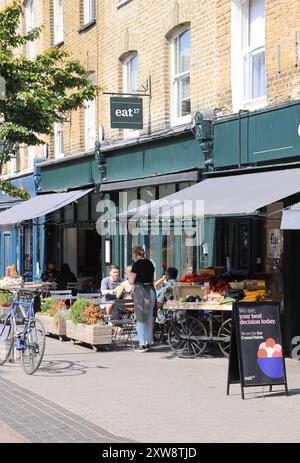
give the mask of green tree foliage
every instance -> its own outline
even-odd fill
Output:
[[[63,122],[67,112],[81,108],[85,101],[94,99],[101,89],[92,84],[88,77],[88,73],[79,61],[71,59],[69,53],[59,48],[51,48],[38,55],[33,59],[27,58],[23,53],[27,42],[34,42],[40,35],[42,27],[35,28],[25,35],[19,33],[18,29],[23,10],[18,1],[14,0],[12,4],[0,11],[0,74],[6,83],[6,91],[4,99],[0,99],[0,140],[2,147],[0,154],[0,175],[5,163],[15,156],[20,144],[35,145],[44,143],[41,136],[52,134],[54,122]],[[27,193],[15,188],[10,184],[2,180],[0,184],[0,189],[12,196],[20,196],[25,200]]]

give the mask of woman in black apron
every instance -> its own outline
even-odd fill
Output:
[[[144,249],[138,245],[133,248],[133,257],[134,261],[131,273],[129,277],[129,282],[134,285],[134,289],[133,293],[134,297],[134,304],[137,327],[137,331],[139,342],[138,352],[145,352],[149,350],[153,338],[152,331],[152,326],[153,310],[156,304],[156,293],[153,282],[155,269],[151,261],[144,257]]]

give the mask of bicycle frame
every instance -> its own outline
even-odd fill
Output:
[[[32,317],[32,303],[30,302],[16,301],[12,301],[9,312],[6,316],[3,325],[0,335],[1,337],[5,329],[7,323],[10,318],[12,318],[13,322],[14,332],[16,333],[17,337],[17,338],[23,335],[23,336],[27,333]],[[23,330],[19,334],[17,327],[15,311],[15,307],[19,306],[21,310],[23,316],[25,320],[24,322],[24,326]],[[17,349],[22,349],[25,347],[20,344],[20,342],[17,342]],[[27,313],[24,311],[22,306],[27,306],[28,308]]]

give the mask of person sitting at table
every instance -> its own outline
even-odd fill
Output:
[[[128,278],[131,272],[132,266],[127,266],[125,273],[125,279],[117,289],[116,295],[116,299],[113,304],[112,313],[112,319],[117,320],[121,319],[124,314],[132,313],[134,311],[133,300],[133,291],[134,285],[130,284]],[[128,303],[122,304],[118,303],[118,301],[126,301],[127,299]]]
[[[69,265],[66,263],[62,263],[59,271],[56,276],[55,281],[57,284],[57,289],[60,290],[66,290],[68,282],[69,283],[76,283],[77,279],[73,272],[71,272]]]
[[[112,315],[113,306],[113,302],[108,303],[116,299],[116,290],[118,286],[122,283],[122,279],[119,276],[119,267],[115,265],[111,265],[109,269],[109,276],[102,279],[101,284],[101,291],[102,297],[99,303],[105,304],[105,308],[107,315]]]
[[[161,324],[165,323],[167,314],[165,310],[163,310],[163,306],[166,301],[166,294],[170,288],[176,285],[176,281],[178,274],[178,269],[174,267],[168,267],[165,274],[160,279],[156,281],[155,285],[157,298],[156,311],[154,311],[154,319],[153,330],[155,334],[155,323],[161,323]]]
[[[47,267],[47,269],[42,273],[41,277],[41,281],[44,282],[55,282],[56,277],[58,273],[58,271],[55,267],[55,262],[53,261],[49,261]]]

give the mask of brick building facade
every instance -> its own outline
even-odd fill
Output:
[[[172,71],[172,38],[183,28],[190,28],[190,89],[191,121],[198,110],[206,111],[220,108],[223,115],[235,112],[241,108],[233,106],[232,93],[235,71],[232,59],[233,8],[243,3],[239,0],[172,0],[168,1],[156,0],[149,2],[138,0],[123,1],[117,0],[95,0],[95,19],[84,24],[84,9],[87,3],[82,0],[63,0],[63,41],[59,45],[70,52],[73,58],[80,60],[89,72],[95,73],[97,83],[107,91],[124,92],[123,77],[123,65],[130,54],[135,53],[138,59],[137,82],[138,90],[143,90],[151,76],[151,99],[144,97],[144,128],[140,135],[173,126],[171,105]],[[300,8],[297,0],[283,1],[265,0],[265,50],[267,86],[265,105],[272,105],[298,98],[300,90],[299,63],[299,30]],[[25,11],[22,27],[26,31],[26,5],[32,2],[34,26],[44,25],[40,39],[33,45],[34,53],[55,45],[55,0],[31,0],[23,2]],[[64,126],[64,156],[85,153],[85,123],[84,108],[69,115]],[[99,137],[97,128],[100,124],[104,127],[107,140],[123,139],[123,131],[110,129],[109,96],[100,94],[96,100],[95,138]],[[31,168],[26,148],[22,153],[18,169]],[[48,141],[50,158],[54,158],[54,137]],[[36,147],[34,155],[44,156],[43,147]],[[11,0],[0,0],[0,8],[9,4]]]

